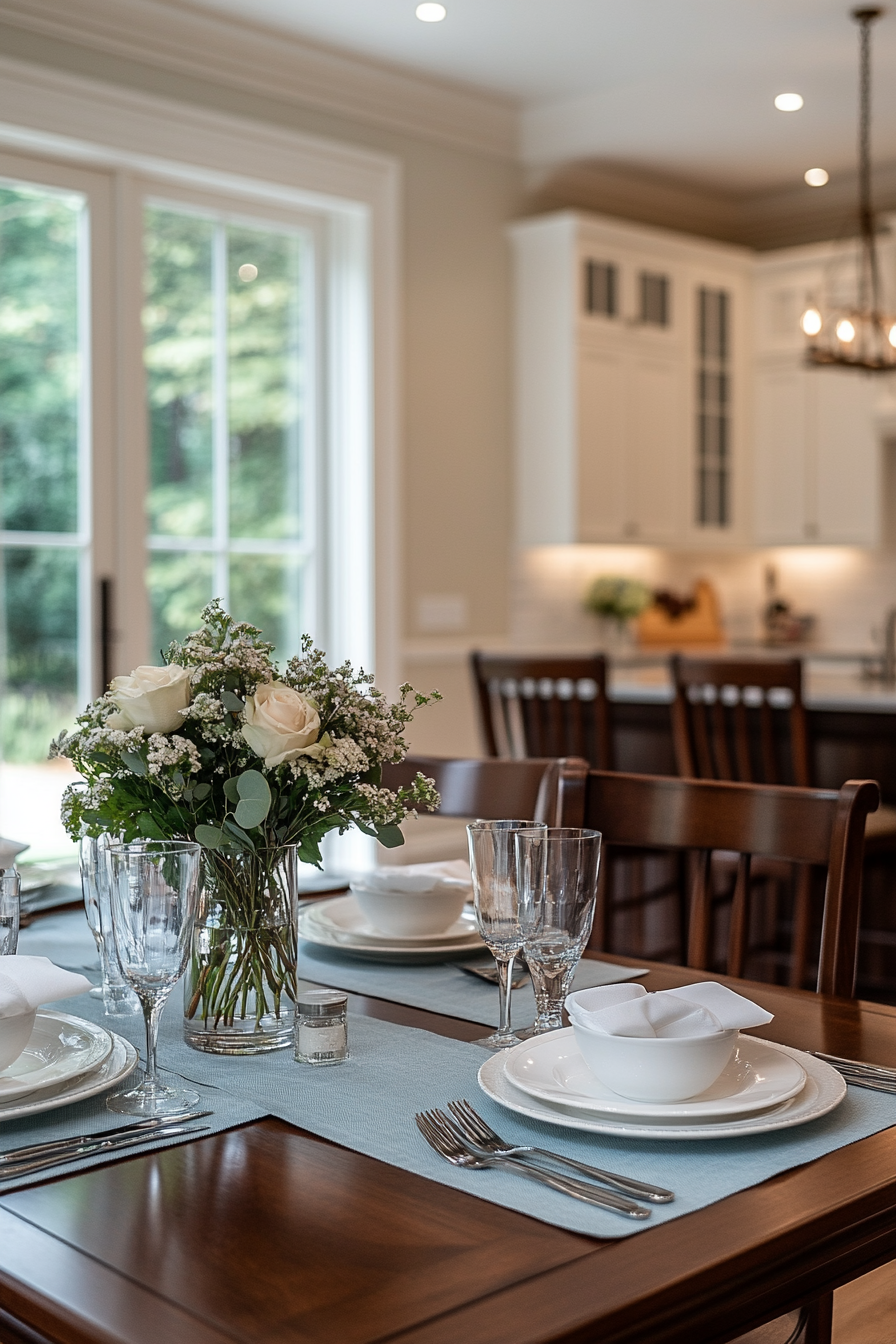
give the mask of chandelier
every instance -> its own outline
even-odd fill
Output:
[[[852,307],[833,304],[826,306],[811,304],[802,314],[800,325],[808,340],[806,353],[808,364],[818,366],[838,366],[875,372],[896,370],[896,314],[883,312],[874,213],[872,205],[870,151],[871,107],[870,27],[884,12],[882,8],[860,8],[851,12],[859,27],[860,50],[859,71],[859,133],[858,194],[859,240],[857,303]]]

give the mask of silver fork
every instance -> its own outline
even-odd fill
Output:
[[[551,1151],[528,1145],[512,1145],[505,1142],[478,1114],[466,1100],[448,1103],[449,1108],[464,1136],[481,1147],[496,1154],[517,1155],[538,1160],[548,1160],[568,1167],[634,1198],[656,1203],[667,1203],[673,1201],[675,1197],[672,1191],[585,1164]]]
[[[472,1169],[486,1169],[493,1166],[505,1167],[515,1173],[590,1204],[636,1219],[644,1219],[650,1217],[650,1211],[630,1201],[582,1182],[533,1167],[515,1158],[492,1153],[469,1143],[443,1112],[436,1110],[417,1114],[415,1118],[419,1130],[431,1147],[455,1166]]]

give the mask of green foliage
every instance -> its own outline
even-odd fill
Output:
[[[600,576],[593,581],[586,592],[584,603],[586,609],[598,615],[607,616],[620,621],[624,621],[640,615],[651,603],[653,599],[652,591],[641,581],[621,576]]]

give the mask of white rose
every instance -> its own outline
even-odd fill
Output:
[[[319,756],[320,719],[317,707],[312,700],[281,682],[274,681],[258,687],[254,695],[246,698],[242,735],[254,752],[264,759],[265,766],[271,768],[305,755]]]
[[[151,733],[168,734],[183,725],[183,712],[190,704],[190,673],[176,663],[162,667],[140,666],[129,675],[113,678],[109,692],[119,711],[106,719],[105,726],[115,729],[129,730],[140,727]]]

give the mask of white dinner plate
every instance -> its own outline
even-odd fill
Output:
[[[366,941],[353,934],[326,927],[313,919],[314,906],[300,911],[298,923],[299,936],[309,943],[339,951],[357,959],[396,964],[427,964],[469,956],[483,950],[485,946],[476,928],[453,941],[432,942],[428,940],[378,943]]]
[[[700,1141],[740,1137],[803,1125],[826,1114],[837,1106],[846,1094],[846,1082],[834,1069],[811,1056],[775,1043],[772,1048],[795,1058],[802,1066],[807,1076],[803,1091],[767,1110],[750,1113],[740,1118],[728,1117],[695,1122],[684,1119],[670,1121],[642,1118],[599,1116],[541,1100],[519,1090],[506,1075],[500,1053],[493,1055],[480,1067],[478,1076],[480,1087],[491,1098],[509,1110],[557,1127],[639,1140]]]
[[[56,1088],[46,1090],[28,1097],[0,1104],[0,1122],[24,1117],[59,1108],[81,1101],[108,1090],[122,1082],[133,1070],[139,1058],[137,1050],[124,1038],[113,1034],[111,1051],[103,1062],[86,1074],[59,1084]]]
[[[473,907],[466,907],[458,920],[445,932],[438,934],[408,936],[387,934],[378,930],[367,920],[353,895],[322,900],[308,909],[309,920],[317,927],[332,934],[347,935],[356,942],[373,946],[435,946],[444,943],[454,943],[478,934]]]
[[[111,1053],[113,1045],[110,1033],[103,1028],[76,1017],[42,1009],[37,1014],[31,1036],[21,1055],[0,1074],[0,1103],[33,1094],[80,1076],[99,1065]]]
[[[699,1095],[674,1103],[636,1101],[621,1096],[599,1080],[588,1067],[576,1043],[573,1028],[565,1028],[536,1037],[503,1053],[505,1075],[518,1089],[541,1100],[590,1113],[656,1119],[690,1119],[696,1121],[714,1117],[733,1116],[766,1109],[792,1097],[803,1088],[807,1076],[799,1060],[764,1041],[743,1035],[739,1036],[733,1057],[714,1084]]]

